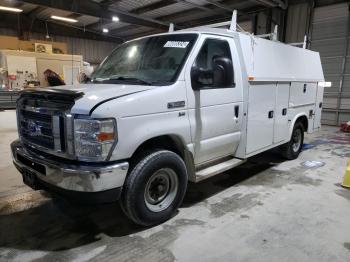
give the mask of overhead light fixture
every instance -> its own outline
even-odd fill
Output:
[[[103,33],[108,33],[110,31],[106,28],[103,28],[102,32],[103,30]]]
[[[67,22],[74,23],[78,22],[78,20],[70,18],[57,16],[52,15],[51,18],[55,20],[58,20]]]
[[[18,8],[14,8],[10,7],[0,6],[0,11],[4,11],[13,12],[19,13],[23,12],[23,10]]]
[[[119,17],[115,16],[113,16],[112,19],[113,22],[119,22]]]

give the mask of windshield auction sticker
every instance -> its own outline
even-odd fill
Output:
[[[178,41],[167,41],[164,46],[164,47],[177,48],[186,48],[189,43],[190,42]]]

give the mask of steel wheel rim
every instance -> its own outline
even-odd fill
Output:
[[[168,208],[173,202],[176,196],[178,189],[178,177],[175,172],[175,171],[169,168],[163,168],[156,171],[150,178],[147,182],[145,189],[144,196],[145,203],[148,209],[154,212],[160,212]]]
[[[294,152],[298,152],[300,148],[301,144],[301,142],[302,134],[300,129],[296,129],[293,134],[292,139],[292,148]]]

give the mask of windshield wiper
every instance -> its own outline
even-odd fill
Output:
[[[120,76],[118,77],[114,77],[106,79],[105,81],[115,80],[120,81],[127,81],[139,83],[139,84],[152,85],[152,82],[151,82],[141,79],[133,77],[128,77]]]

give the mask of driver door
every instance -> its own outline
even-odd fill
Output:
[[[243,112],[242,86],[241,75],[238,56],[233,39],[219,36],[202,36],[195,51],[191,56],[187,65],[185,78],[186,80],[188,99],[188,112],[191,129],[192,140],[195,156],[195,164],[200,164],[234,154],[240,141]],[[234,80],[230,83],[224,86],[220,86],[214,83],[213,60],[219,57],[230,59],[232,63],[231,69],[234,75]],[[194,69],[204,73],[198,77],[199,87],[194,83],[193,74],[191,75]]]

